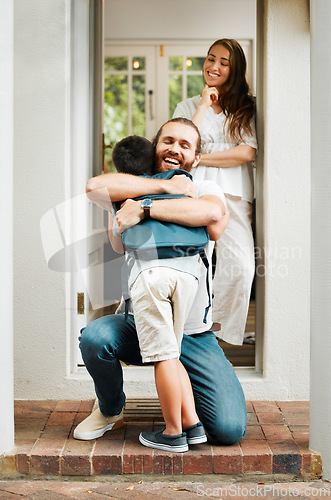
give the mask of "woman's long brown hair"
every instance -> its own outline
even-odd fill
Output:
[[[251,124],[255,114],[255,102],[249,91],[249,86],[246,79],[246,58],[243,50],[241,46],[236,40],[223,38],[214,42],[208,51],[208,55],[215,45],[222,45],[230,51],[230,73],[228,81],[222,86],[219,101],[221,107],[226,117],[226,122],[229,126],[229,134],[232,140],[242,140],[242,132],[252,134]]]

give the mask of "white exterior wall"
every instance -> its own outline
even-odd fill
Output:
[[[264,158],[264,181],[263,185],[264,211],[264,245],[266,270],[265,283],[264,344],[263,358],[264,362],[263,378],[259,381],[244,383],[245,394],[250,399],[304,400],[309,398],[309,344],[310,322],[310,107],[310,55],[309,12],[308,3],[301,0],[264,0],[264,42],[263,125],[259,116],[260,130],[264,129],[264,145],[260,144]]]
[[[20,0],[15,3],[15,123],[14,184],[15,188],[14,231],[14,295],[15,353],[15,399],[73,398],[92,394],[92,382],[85,383],[89,390],[80,393],[75,391],[77,383],[67,380],[66,353],[67,346],[66,325],[65,275],[48,269],[45,261],[40,234],[40,220],[44,213],[65,200],[65,187],[69,166],[66,162],[66,136],[67,130],[66,115],[68,75],[66,71],[68,22],[67,10],[68,4],[65,0],[29,1]]]
[[[65,374],[65,300],[64,275],[50,271],[45,264],[41,242],[39,223],[44,211],[64,200],[64,163],[65,69],[65,1],[39,2],[35,0],[31,2],[15,1],[15,126],[14,183],[15,187],[14,264],[14,298],[15,344],[15,398],[46,398],[51,397],[54,386],[61,385]]]
[[[67,364],[66,312],[65,276],[48,269],[44,259],[38,223],[45,212],[65,200],[69,166],[66,136],[67,131],[68,81],[68,2],[64,0],[29,1],[18,0],[15,4],[15,282],[15,399],[70,399],[94,397],[93,383],[87,376],[71,378]],[[264,373],[260,376],[240,375],[247,399],[307,399],[309,384],[309,184],[309,26],[306,2],[299,0],[265,0],[265,24],[264,139],[264,194],[266,251],[274,253],[267,256],[266,297],[264,336]],[[193,38],[207,39],[234,35],[232,30],[219,32],[218,16],[210,15],[208,23],[217,18],[213,28],[204,33],[191,30],[197,21],[189,25]],[[152,385],[146,381],[142,379],[138,384],[133,381],[127,384],[128,396],[154,396]],[[162,23],[171,34],[175,9],[171,11],[169,2],[162,2],[169,12],[169,21]],[[219,9],[224,19],[227,2],[213,0],[213,11]],[[282,258],[288,250],[300,253],[298,258]],[[251,38],[250,31],[246,29],[238,38]],[[239,10],[233,8],[234,17],[237,23]],[[180,8],[186,2],[176,1],[176,9]],[[278,270],[273,277],[271,268]],[[184,18],[181,13],[180,29]],[[249,25],[246,17],[243,26]],[[156,2],[144,0],[150,5]]]
[[[0,31],[1,35],[0,52],[0,107],[1,111],[0,120],[0,224],[2,235],[0,249],[0,321],[1,327],[0,336],[1,340],[0,359],[0,375],[2,382],[0,386],[1,409],[0,416],[0,455],[14,447],[14,407],[13,394],[14,390],[13,361],[13,170],[13,73],[14,17],[13,6],[11,0],[7,0],[0,3]]]

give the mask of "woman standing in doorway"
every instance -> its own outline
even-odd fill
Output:
[[[214,180],[220,185],[226,196],[230,213],[230,220],[226,230],[216,245],[216,266],[213,284],[213,321],[221,324],[220,338],[232,344],[242,344],[249,305],[251,287],[255,271],[254,254],[254,244],[252,230],[252,203],[254,195],[253,174],[250,162],[255,156],[257,149],[255,126],[255,104],[246,79],[246,60],[242,47],[235,39],[221,39],[214,42],[210,48],[203,66],[205,85],[201,95],[184,100],[177,105],[173,117],[181,116],[191,119],[200,129],[202,140],[202,156],[199,165],[191,171],[195,180]]]

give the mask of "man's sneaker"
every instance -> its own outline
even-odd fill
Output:
[[[107,417],[101,413],[98,407],[97,409],[93,412],[75,428],[73,435],[74,439],[86,440],[90,440],[98,438],[104,435],[108,430],[114,430],[123,426],[123,409],[119,415]]]
[[[185,432],[187,436],[187,443],[190,444],[199,444],[203,443],[207,441],[207,437],[204,430],[203,426],[201,422],[198,422],[197,424],[187,427],[183,429],[183,432]]]
[[[163,430],[155,432],[141,432],[139,436],[139,440],[144,446],[152,448],[159,449],[171,452],[185,452],[189,450],[185,432],[178,435],[167,435],[163,434]]]

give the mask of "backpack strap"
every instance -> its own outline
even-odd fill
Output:
[[[205,250],[202,250],[199,254],[202,260],[202,261],[206,268],[206,286],[208,298],[208,304],[205,309],[205,315],[204,313],[203,323],[207,324],[207,317],[209,310],[211,306],[211,299],[209,281],[209,263]]]
[[[129,311],[130,297],[129,291],[128,284],[129,275],[133,265],[133,261],[131,258],[129,262],[125,259],[122,265],[121,270],[122,295],[125,302],[125,321],[127,321]]]
[[[130,297],[126,299],[125,300],[125,321],[127,321],[128,317],[129,309]]]

